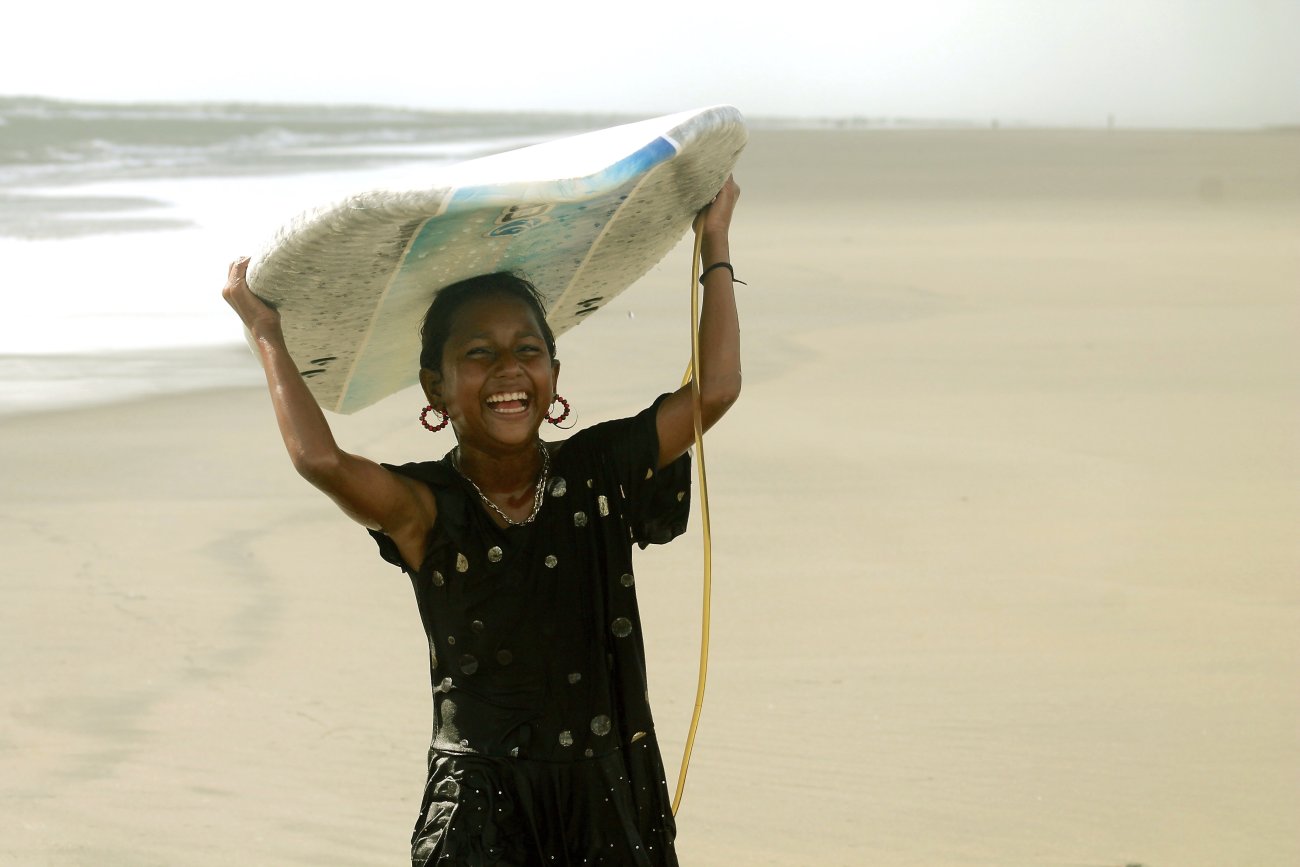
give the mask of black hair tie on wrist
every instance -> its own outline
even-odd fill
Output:
[[[719,268],[725,268],[731,275],[733,282],[743,285],[749,285],[743,281],[736,279],[733,266],[729,262],[723,261],[709,266],[703,270],[699,278],[700,285],[704,285],[704,278],[712,271]]]

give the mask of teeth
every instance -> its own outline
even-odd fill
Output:
[[[495,403],[513,400],[526,400],[526,394],[522,392],[515,392],[511,393],[503,393],[490,396],[485,401],[490,404]]]

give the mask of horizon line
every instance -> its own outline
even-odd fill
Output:
[[[748,123],[759,127],[774,126],[891,130],[1054,130],[1086,130],[1208,132],[1256,131],[1277,132],[1300,132],[1300,120],[1278,122],[1169,124],[1163,123],[1122,123],[1115,112],[1094,121],[1079,120],[1063,121],[1034,120],[1012,115],[990,115],[981,117],[908,115],[893,113],[874,114],[857,111],[844,113],[788,114],[765,112],[744,115]],[[45,103],[69,106],[134,108],[200,108],[207,107],[268,109],[319,108],[390,111],[426,115],[451,115],[520,116],[566,118],[594,117],[635,120],[675,113],[683,109],[638,111],[601,109],[435,107],[383,102],[333,101],[325,99],[273,100],[225,98],[176,99],[100,99],[0,92],[0,101]]]

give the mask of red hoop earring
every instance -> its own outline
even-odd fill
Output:
[[[424,408],[419,417],[422,425],[431,432],[438,432],[447,426],[449,422],[449,417],[445,410],[436,409],[432,404]],[[431,412],[437,412],[441,417],[441,421],[436,425],[431,425],[427,420],[427,416]]]
[[[549,406],[545,416],[545,420],[550,423],[557,426],[565,420],[570,415],[570,406],[569,402],[557,393],[553,398],[552,405],[557,401],[563,406],[563,411],[558,418],[551,416],[551,410]]]

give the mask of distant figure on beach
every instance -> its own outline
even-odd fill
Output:
[[[648,701],[644,649],[636,601],[632,546],[668,542],[685,530],[689,508],[689,448],[695,436],[691,385],[659,397],[634,417],[596,425],[549,444],[538,435],[543,422],[562,422],[570,407],[557,391],[560,362],[540,298],[529,282],[510,273],[485,274],[447,287],[435,294],[422,330],[420,381],[428,403],[419,419],[430,432],[450,427],[457,443],[441,460],[391,466],[342,451],[285,346],[278,313],[251,293],[245,280],[247,258],[232,263],[223,294],[255,338],[282,436],[296,470],[373,534],[382,557],[410,575],[429,643],[434,713],[427,782],[412,839],[413,865],[593,865],[659,867],[676,864],[674,822]],[[739,330],[727,236],[740,190],[731,178],[695,220],[705,267],[698,372],[703,427],[711,427],[738,397],[741,385]]]

